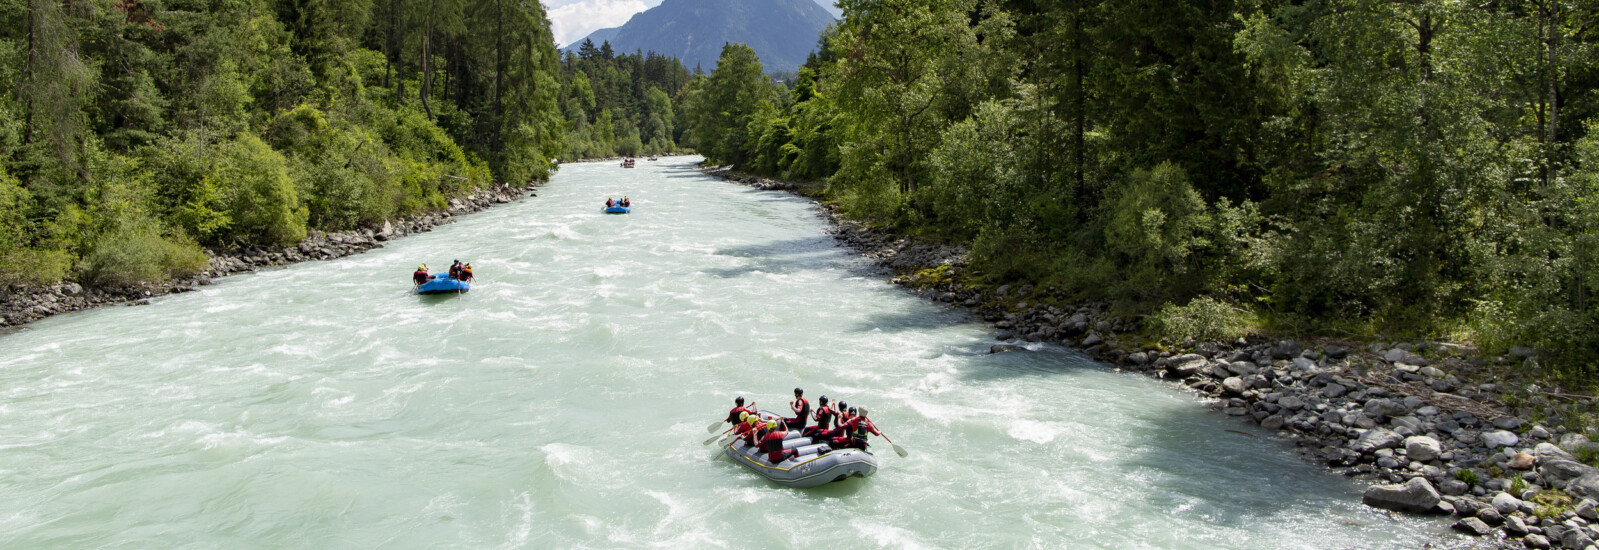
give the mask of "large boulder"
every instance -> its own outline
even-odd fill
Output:
[[[1599,499],[1599,472],[1590,468],[1587,473],[1580,477],[1569,482],[1565,487],[1565,492],[1574,497],[1592,499]]]
[[[1367,431],[1349,445],[1352,450],[1362,453],[1370,453],[1380,449],[1398,448],[1405,441],[1404,437],[1393,431],[1379,428]]]
[[[1483,521],[1475,517],[1468,517],[1454,524],[1453,528],[1466,534],[1477,536],[1485,536],[1492,533],[1492,529]]]
[[[1539,472],[1545,483],[1551,486],[1560,487],[1572,481],[1593,473],[1594,469],[1583,464],[1570,460],[1555,458],[1540,460]]]
[[[1440,495],[1426,479],[1418,477],[1409,480],[1402,484],[1390,485],[1376,485],[1368,488],[1363,495],[1363,503],[1373,507],[1406,512],[1423,513],[1433,510],[1441,500]]]
[[[1403,415],[1406,411],[1402,404],[1393,401],[1389,399],[1381,398],[1367,401],[1364,406],[1364,410],[1367,415],[1379,420],[1389,416],[1396,416]]]
[[[1226,393],[1233,395],[1238,395],[1243,393],[1249,387],[1244,383],[1242,378],[1234,376],[1225,378],[1222,382],[1222,387]]]
[[[1521,500],[1507,493],[1501,492],[1493,497],[1491,504],[1496,511],[1503,515],[1509,515],[1519,510],[1522,504]]]
[[[1495,430],[1497,431],[1486,432],[1481,434],[1481,438],[1484,445],[1491,449],[1502,447],[1512,447],[1519,443],[1519,437],[1512,432],[1504,430]]]
[[[1207,361],[1203,356],[1196,354],[1185,354],[1176,356],[1169,358],[1166,367],[1168,372],[1179,378],[1185,378],[1193,375],[1197,373],[1206,366]]]
[[[1404,439],[1404,446],[1407,456],[1412,460],[1424,462],[1428,462],[1437,459],[1440,455],[1442,451],[1441,443],[1436,439],[1426,436],[1412,436]]]

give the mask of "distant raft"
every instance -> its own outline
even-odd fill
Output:
[[[630,213],[630,207],[616,206],[611,206],[603,209],[603,212],[609,214],[626,214]]]
[[[783,447],[797,449],[800,455],[775,464],[766,461],[766,453],[760,451],[758,447],[749,447],[741,437],[724,446],[724,453],[736,462],[773,482],[786,486],[798,488],[810,488],[855,477],[866,478],[877,472],[877,461],[872,453],[857,449],[830,450],[821,455],[816,454],[818,450],[827,449],[826,445],[809,443],[812,439],[798,435],[798,431],[790,431]],[[771,414],[763,411],[763,417]]]
[[[434,278],[416,287],[416,293],[421,295],[444,294],[456,294],[468,292],[470,289],[470,283],[451,277],[446,273],[433,274]]]

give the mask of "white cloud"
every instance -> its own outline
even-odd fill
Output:
[[[580,0],[561,5],[548,7],[547,13],[551,22],[553,35],[559,46],[563,47],[584,37],[598,29],[621,26],[634,14],[644,11],[653,5],[659,4],[659,0],[648,3],[642,0]]]

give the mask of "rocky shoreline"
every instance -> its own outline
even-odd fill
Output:
[[[958,247],[922,242],[843,218],[832,206],[819,204],[836,240],[893,271],[891,281],[936,301],[969,309],[996,328],[998,340],[991,353],[1021,351],[1025,342],[1045,342],[1076,348],[1119,369],[1162,379],[1205,397],[1208,404],[1226,416],[1256,424],[1293,444],[1304,457],[1345,475],[1373,482],[1362,498],[1368,506],[1407,513],[1453,516],[1453,529],[1505,547],[1599,549],[1599,471],[1591,466],[1599,450],[1587,434],[1568,429],[1559,421],[1572,409],[1594,410],[1594,397],[1541,395],[1536,388],[1508,388],[1491,381],[1492,366],[1533,359],[1533,351],[1519,348],[1509,356],[1484,360],[1461,346],[1432,342],[1360,343],[1331,338],[1308,342],[1251,338],[1228,342],[1149,343],[1138,341],[1139,320],[1112,315],[1107,304],[1043,305],[1038,299],[1059,303],[1057,289],[1006,285],[995,288],[973,285],[965,251]],[[762,190],[795,191],[792,184],[712,168],[707,174]]]
[[[196,290],[199,286],[210,285],[215,278],[307,261],[336,259],[383,246],[384,241],[426,231],[453,221],[454,217],[480,211],[495,205],[508,203],[532,193],[542,181],[518,187],[498,183],[470,195],[451,199],[447,209],[386,222],[382,227],[331,233],[311,231],[306,239],[296,245],[276,248],[252,247],[227,251],[207,250],[210,257],[208,269],[192,277],[160,283],[114,288],[86,288],[78,283],[68,282],[42,287],[15,285],[0,288],[0,330],[10,330],[50,316],[109,305],[147,305],[153,297]]]

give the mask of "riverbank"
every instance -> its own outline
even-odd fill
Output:
[[[1029,342],[1070,346],[1123,370],[1158,378],[1200,395],[1219,413],[1256,425],[1293,444],[1301,455],[1340,474],[1372,482],[1363,499],[1367,505],[1399,512],[1456,516],[1455,530],[1528,548],[1589,548],[1599,537],[1599,471],[1590,466],[1599,450],[1588,437],[1562,422],[1572,408],[1592,410],[1594,398],[1544,394],[1533,388],[1506,388],[1499,382],[1503,364],[1529,359],[1531,351],[1518,349],[1514,357],[1482,358],[1463,346],[1433,342],[1365,342],[1334,338],[1296,340],[1255,336],[1230,342],[1152,342],[1138,320],[1113,315],[1107,303],[1063,304],[1059,290],[1023,284],[988,287],[968,265],[966,251],[955,246],[920,241],[844,218],[830,204],[818,203],[837,240],[894,272],[890,281],[940,303],[967,308],[995,327],[997,340],[990,352],[1024,352]],[[709,175],[763,190],[797,191],[793,184],[713,169]]]
[[[29,323],[55,315],[99,307],[118,305],[146,305],[152,297],[192,291],[221,277],[301,262],[341,258],[383,246],[384,241],[427,231],[452,221],[455,217],[480,211],[495,205],[508,203],[531,194],[542,182],[534,182],[524,186],[494,185],[467,196],[451,199],[447,209],[385,222],[382,227],[331,233],[311,231],[305,240],[295,245],[273,248],[254,247],[231,250],[208,250],[209,262],[206,270],[191,277],[159,283],[148,283],[117,288],[87,288],[76,282],[65,282],[42,287],[15,285],[0,288],[0,330],[13,330]]]

